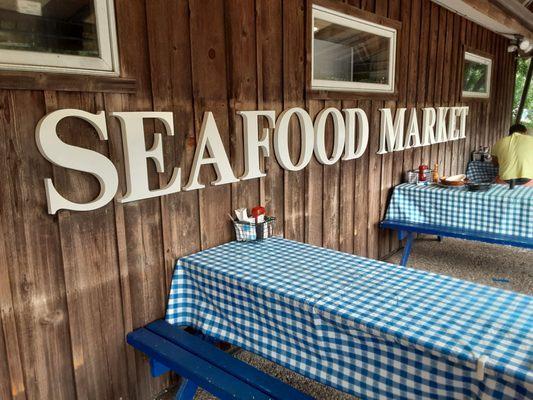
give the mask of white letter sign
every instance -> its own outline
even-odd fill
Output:
[[[80,211],[94,210],[104,206],[113,199],[118,187],[118,174],[112,162],[105,156],[94,151],[67,144],[60,140],[56,131],[58,123],[63,119],[69,117],[76,117],[84,120],[93,126],[101,140],[108,140],[105,116],[103,110],[96,114],[76,109],[65,109],[52,112],[41,119],[36,127],[35,135],[37,145],[42,155],[53,164],[63,167],[92,174],[97,178],[100,184],[100,194],[93,200],[86,203],[76,203],[62,197],[55,188],[50,178],[45,178],[45,188],[48,205],[48,213],[54,214],[61,209]]]
[[[446,142],[447,140],[446,121],[446,115],[449,108],[450,107],[439,107],[438,106],[437,111],[436,134],[438,143]]]
[[[118,118],[121,124],[121,129],[126,170],[127,192],[119,201],[124,203],[149,198],[161,196],[179,192],[181,188],[181,172],[179,168],[174,168],[171,179],[166,187],[155,190],[150,190],[149,185],[146,159],[152,159],[155,164],[157,172],[161,173],[164,172],[164,167],[162,143],[162,137],[161,133],[154,133],[154,139],[152,149],[146,150],[143,121],[145,119],[155,119],[160,120],[164,124],[167,135],[172,136],[174,135],[172,112],[115,112],[110,115]]]
[[[345,152],[342,159],[347,160],[356,159],[362,156],[366,150],[368,144],[369,132],[369,126],[368,119],[364,110],[357,108],[350,109],[344,109],[345,116],[346,134]],[[355,148],[355,115],[357,115],[358,139],[357,148]]]
[[[271,110],[236,111],[243,119],[243,145],[244,171],[240,179],[236,178],[219,132],[213,113],[206,111],[203,117],[188,181],[183,189],[188,191],[205,188],[205,184],[199,183],[201,166],[212,164],[217,176],[211,185],[220,185],[265,177],[266,173],[261,170],[261,160],[270,156],[270,130],[274,128],[273,143],[276,159],[282,168],[289,171],[300,171],[308,165],[314,155],[318,162],[325,165],[331,165],[341,160],[352,160],[361,157],[366,151],[369,140],[369,122],[365,111],[360,108],[349,108],[341,110],[333,107],[323,109],[317,114],[314,123],[306,109],[294,107],[283,111],[276,120],[276,112]],[[42,118],[36,128],[36,141],[40,151],[47,160],[59,166],[95,175],[100,184],[100,194],[93,200],[86,203],[76,203],[62,197],[56,189],[50,178],[44,179],[49,213],[54,214],[60,209],[75,210],[93,210],[103,206],[112,200],[118,189],[118,173],[110,160],[100,153],[64,143],[56,133],[57,125],[63,118],[74,117],[88,121],[95,129],[101,140],[108,140],[104,111],[94,114],[81,110],[67,109],[53,112]],[[147,160],[153,160],[158,173],[164,172],[162,133],[155,133],[152,147],[147,151],[143,123],[144,119],[156,119],[163,123],[167,135],[174,136],[173,116],[171,112],[116,112],[111,114],[120,120],[125,163],[127,190],[120,202],[127,202],[175,193],[181,191],[181,170],[177,167],[173,169],[170,181],[163,187],[150,191]],[[416,107],[410,109],[407,131],[404,136],[406,108],[397,108],[394,117],[390,108],[380,108],[380,131],[371,133],[380,136],[379,154],[466,138],[466,120],[469,110],[467,106],[422,108],[422,122],[420,126]],[[299,129],[300,148],[296,164],[291,158],[291,129]],[[326,147],[326,126],[330,115],[333,128],[333,148],[330,155]],[[267,121],[260,136],[260,117]]]
[[[264,157],[268,157],[270,152],[269,139],[269,129],[273,129],[275,125],[275,111],[241,111],[236,113],[243,117],[244,153],[245,170],[244,173],[240,178],[242,180],[252,179],[267,176],[260,170],[259,155],[258,150],[262,151]],[[265,128],[263,138],[259,140],[259,135],[258,118],[263,115],[267,120],[269,128]]]
[[[202,124],[200,131],[200,135],[194,157],[193,163],[188,182],[184,189],[188,191],[204,188],[206,186],[198,182],[201,165],[213,164],[217,175],[217,180],[210,183],[214,185],[220,185],[239,181],[234,175],[216,124],[213,114],[210,112],[205,112]],[[204,158],[205,149],[207,149],[210,157]]]
[[[328,108],[320,111],[315,120],[314,129],[315,136],[314,145],[314,151],[316,159],[322,164],[331,165],[337,162],[342,155],[345,142],[345,127],[342,114],[337,108]],[[325,146],[325,128],[328,115],[332,116],[334,127],[334,146],[331,158],[328,158],[327,152]]]
[[[460,132],[459,137],[461,138],[465,138],[466,136],[466,118],[468,114],[469,110],[469,106],[463,106],[465,107],[461,107],[460,118]]]
[[[313,154],[313,136],[314,132],[313,123],[308,113],[302,108],[295,107],[287,110],[281,113],[277,121],[274,136],[274,147],[277,160],[284,169],[291,171],[297,171],[305,168],[310,161]],[[290,120],[293,115],[297,116],[299,123],[301,139],[301,148],[299,160],[295,166],[290,157],[288,138],[289,140],[289,126]]]
[[[460,107],[450,107],[449,111],[448,132],[448,140],[457,140],[459,137],[460,132],[457,128],[457,116],[459,115],[460,111]]]
[[[391,111],[392,110],[388,109],[380,109],[381,117],[381,125],[380,148],[377,154],[384,154],[390,151],[400,151],[404,149],[403,144],[404,123],[406,108],[401,108],[397,109],[395,119],[393,125]]]
[[[422,144],[424,146],[431,145],[436,143],[434,128],[436,121],[436,112],[434,108],[423,108],[422,137],[423,137]]]
[[[421,146],[420,139],[416,109],[417,108],[412,108],[408,124],[407,135],[406,134],[404,149],[408,149],[412,147],[417,147]],[[411,139],[413,139],[412,144]]]

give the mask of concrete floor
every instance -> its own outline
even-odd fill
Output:
[[[483,284],[523,293],[533,296],[533,251],[522,249],[454,239],[446,239],[441,243],[432,238],[423,238],[415,241],[409,262],[409,266]],[[237,357],[279,379],[318,399],[355,399],[355,397],[347,395],[301,376],[275,364],[242,350]],[[200,390],[194,398],[200,400],[209,400],[215,398]],[[385,260],[396,264],[400,261],[401,251]],[[170,399],[171,390],[158,399]]]

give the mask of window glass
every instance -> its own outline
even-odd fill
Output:
[[[488,97],[489,93],[491,66],[491,59],[474,54],[466,52],[465,54],[463,76],[463,96],[470,97]]]
[[[4,69],[75,72],[118,74],[118,65],[115,31],[114,6],[113,0],[0,0],[0,68]]]
[[[314,55],[315,59],[315,77],[319,79],[352,82],[360,82],[384,84],[389,83],[390,39],[359,30],[338,25],[316,18],[314,27],[315,49]]]
[[[312,60],[313,80],[312,85],[314,89],[366,91],[394,91],[394,66],[396,30],[379,25],[317,6],[313,6],[313,40],[312,47],[313,55]]]
[[[486,92],[486,81],[488,70],[488,65],[482,64],[467,60],[465,63],[464,86],[464,91],[477,92]]]
[[[43,52],[87,56],[99,56],[94,5],[93,0],[42,0],[34,1],[0,0],[0,48],[5,49]]]

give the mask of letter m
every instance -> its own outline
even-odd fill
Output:
[[[394,122],[392,120],[391,110],[389,108],[379,109],[381,116],[380,143],[380,148],[377,154],[384,154],[390,151],[400,151],[404,149],[403,144],[403,138],[404,124],[406,108],[401,108],[397,109]]]

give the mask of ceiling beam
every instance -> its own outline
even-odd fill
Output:
[[[533,13],[523,4],[517,0],[489,0],[490,2],[520,21],[526,28],[533,32]]]
[[[505,25],[514,31],[515,34],[521,35],[529,39],[533,39],[533,27],[530,20],[524,22],[521,20],[525,19],[532,18],[533,14],[526,8],[519,3],[516,4],[521,7],[521,11],[522,15],[518,16],[515,11],[504,9],[494,3],[499,2],[499,0],[463,0],[463,2],[478,11],[484,14],[490,18],[500,23]],[[502,0],[502,3],[515,3],[515,0]]]

